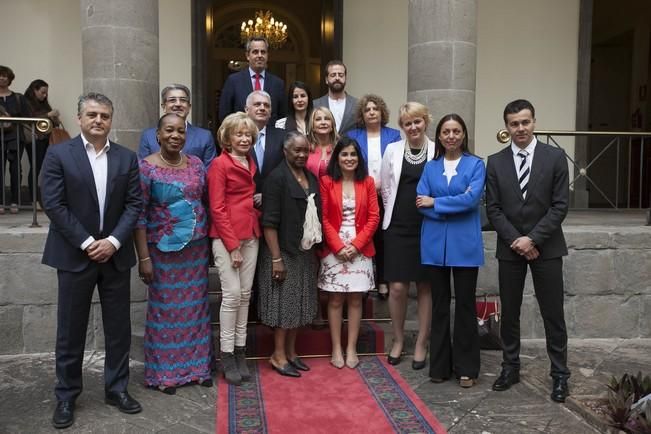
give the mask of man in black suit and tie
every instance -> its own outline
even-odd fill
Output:
[[[106,96],[95,92],[80,97],[78,104],[78,122],[81,134],[67,142],[49,148],[42,167],[42,202],[45,212],[51,221],[42,262],[57,269],[58,297],[55,394],[57,402],[52,421],[55,428],[64,428],[73,424],[76,399],[82,391],[82,365],[89,314],[94,287],[98,287],[102,311],[106,351],[104,375],[105,379],[105,403],[115,406],[122,412],[131,414],[141,412],[141,405],[128,394],[130,338],[130,270],[136,263],[132,235],[142,204],[137,157],[135,153],[108,139],[112,121],[113,104]]]
[[[268,59],[268,43],[265,37],[255,37],[250,38],[246,45],[246,58],[249,64],[248,68],[232,74],[226,79],[219,100],[219,118],[220,124],[228,114],[244,110],[246,98],[252,91],[263,90],[271,96],[271,115],[267,124],[273,125],[277,119],[287,115],[284,81],[266,70]]]
[[[258,138],[251,151],[258,170],[256,172],[254,178],[256,185],[256,193],[254,197],[254,202],[256,207],[260,208],[262,204],[262,187],[264,180],[271,172],[283,159],[283,142],[285,131],[278,129],[273,126],[269,125],[269,119],[272,114],[270,95],[264,91],[253,91],[247,97],[246,102],[245,111],[250,119],[255,123],[259,130]]]
[[[502,308],[501,335],[503,343],[503,358],[501,374],[491,387],[496,391],[504,391],[519,381],[520,353],[520,312],[523,296],[523,289],[528,265],[531,270],[535,293],[543,319],[547,345],[547,352],[551,362],[550,374],[553,380],[551,399],[557,402],[564,402],[569,393],[568,380],[570,372],[567,366],[567,335],[563,309],[564,297],[562,259],[568,253],[561,225],[568,211],[569,188],[568,183],[568,166],[563,152],[559,149],[538,141],[533,134],[535,126],[535,110],[531,103],[525,100],[517,100],[508,104],[504,111],[504,120],[511,137],[511,144],[501,151],[488,157],[486,190],[488,218],[497,232],[496,256],[499,263],[499,283]]]
[[[337,133],[341,136],[356,126],[355,119],[355,111],[358,99],[350,95],[345,91],[347,70],[345,64],[340,60],[332,60],[326,65],[325,72],[326,75],[325,82],[328,88],[328,94],[314,100],[314,108],[321,107],[326,107],[332,112],[335,119]]]

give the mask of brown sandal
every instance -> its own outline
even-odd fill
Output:
[[[473,387],[476,383],[476,379],[471,378],[466,376],[463,376],[459,378],[459,383],[460,387],[465,388],[469,388]]]

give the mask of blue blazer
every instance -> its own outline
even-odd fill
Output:
[[[216,155],[216,148],[213,136],[210,131],[187,123],[186,136],[186,142],[182,152],[196,156],[203,161],[205,167],[207,168]],[[138,150],[138,157],[141,159],[161,150],[156,138],[156,128],[150,128],[143,131]]]
[[[85,269],[91,262],[87,254],[81,250],[81,244],[91,235],[97,240],[113,235],[121,244],[121,248],[110,258],[117,271],[126,271],[136,264],[136,259],[133,246],[132,234],[143,205],[137,156],[134,152],[110,141],[110,149],[107,153],[107,178],[103,228],[101,232],[97,192],[92,169],[80,135],[71,140],[48,148],[41,171],[42,180],[41,185],[43,209],[50,220],[50,226],[41,262],[62,271],[79,272]]]
[[[253,90],[253,86],[248,67],[240,71],[229,75],[224,83],[219,100],[219,121],[222,122],[227,115],[240,111],[244,111],[246,99]],[[287,116],[285,85],[283,80],[266,70],[263,90],[270,94],[271,98],[271,116],[267,125],[274,125],[276,120]]]
[[[483,161],[475,156],[464,154],[461,158],[456,169],[457,174],[451,178],[449,186],[444,171],[444,157],[429,161],[426,165],[417,187],[417,194],[434,198],[434,208],[418,208],[424,216],[421,228],[421,260],[423,264],[439,266],[476,267],[484,265],[484,255],[479,206],[481,196],[484,189],[486,171]]]
[[[368,163],[368,140],[366,130],[365,128],[356,128],[348,131],[346,134],[349,138],[356,140],[359,144],[365,161]],[[389,143],[397,142],[401,140],[400,131],[389,127],[383,126],[381,129],[380,139],[381,151],[381,155],[383,156],[386,148]]]

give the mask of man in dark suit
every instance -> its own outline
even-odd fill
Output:
[[[277,119],[287,116],[285,88],[284,81],[266,70],[268,59],[268,41],[263,37],[253,37],[246,43],[246,58],[249,64],[248,68],[232,74],[226,79],[219,100],[219,118],[220,124],[227,115],[239,111],[244,111],[247,96],[254,90],[263,90],[271,96],[271,115],[267,123],[273,126]]]
[[[326,107],[332,112],[335,119],[336,127],[338,134],[342,135],[356,126],[355,121],[355,111],[358,99],[350,95],[345,92],[347,68],[341,60],[332,60],[326,65],[325,72],[326,77],[325,82],[328,88],[328,93],[314,101],[314,107]]]
[[[486,187],[487,195],[487,215],[497,233],[496,255],[499,265],[499,283],[502,308],[501,335],[503,343],[503,359],[501,375],[493,384],[493,390],[500,391],[506,390],[519,381],[520,322],[519,318],[527,267],[531,269],[535,293],[543,319],[547,345],[547,352],[551,362],[550,374],[553,380],[551,399],[557,402],[564,402],[569,393],[568,382],[570,372],[567,366],[567,334],[564,316],[563,301],[564,297],[562,259],[568,253],[561,225],[567,213],[569,195],[567,162],[563,152],[559,149],[538,141],[534,136],[535,120],[535,110],[531,103],[525,100],[517,100],[508,104],[504,111],[504,120],[511,137],[511,145],[488,158]]]
[[[79,98],[78,121],[82,133],[69,141],[49,148],[42,167],[42,205],[51,222],[41,262],[57,269],[58,285],[58,301],[56,355],[56,378],[55,394],[57,402],[52,421],[55,428],[65,428],[74,422],[75,401],[82,390],[82,362],[91,301],[95,286],[99,292],[106,346],[105,371],[105,402],[125,413],[137,413],[141,411],[141,405],[128,394],[130,338],[130,270],[136,263],[132,235],[142,204],[137,157],[135,153],[108,140],[113,114],[112,102],[102,94],[90,93]]]
[[[184,153],[196,156],[202,160],[206,168],[216,156],[216,148],[213,136],[209,130],[194,126],[187,121],[191,108],[191,94],[189,88],[181,84],[171,84],[163,89],[161,93],[161,106],[165,114],[170,113],[175,113],[185,120],[186,128],[186,140],[183,150]],[[138,157],[142,159],[160,150],[156,135],[157,128],[150,128],[143,131],[138,151]]]
[[[259,130],[258,138],[251,150],[253,158],[258,169],[255,174],[254,179],[256,186],[256,194],[253,199],[256,207],[261,207],[262,201],[262,188],[264,180],[271,172],[283,159],[283,143],[285,131],[269,125],[269,119],[272,114],[270,95],[264,91],[253,91],[247,97],[246,102],[245,111],[249,117],[255,123]]]

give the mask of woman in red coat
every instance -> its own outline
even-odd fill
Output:
[[[318,281],[318,286],[321,290],[329,292],[328,313],[332,344],[332,355],[331,364],[337,368],[341,368],[345,365],[354,369],[359,363],[356,348],[362,313],[362,295],[374,287],[374,278],[372,258],[375,254],[373,236],[379,224],[379,209],[374,180],[369,176],[359,145],[356,141],[347,137],[342,137],[334,148],[327,170],[327,175],[320,179],[325,246],[323,250]],[[348,307],[348,335],[345,363],[341,341],[342,311],[345,301]]]
[[[245,359],[245,347],[249,305],[259,246],[258,238],[261,234],[259,223],[259,213],[254,206],[253,196],[256,189],[254,179],[256,166],[251,156],[250,150],[258,134],[258,129],[250,118],[242,112],[237,112],[225,117],[218,132],[218,138],[223,151],[219,157],[213,160],[207,173],[207,181],[211,222],[209,231],[215,263],[218,269],[222,291],[222,301],[220,309],[220,338],[221,360],[226,380],[229,384],[238,384],[251,378]]]

